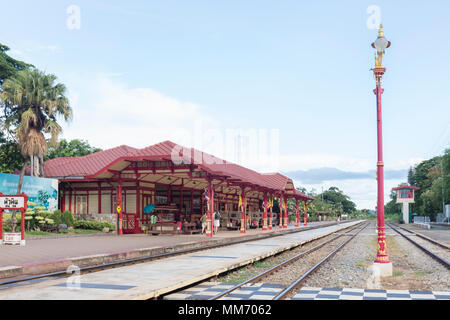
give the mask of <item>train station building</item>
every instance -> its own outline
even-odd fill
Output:
[[[248,215],[261,221],[263,230],[271,230],[274,217],[272,210],[274,197],[280,202],[280,226],[286,229],[288,216],[287,199],[296,199],[295,226],[300,224],[299,208],[302,204],[305,209],[305,225],[307,207],[314,199],[296,190],[292,179],[278,173],[260,173],[192,148],[186,148],[168,140],[145,148],[139,149],[123,145],[81,157],[68,157],[56,158],[45,162],[45,177],[59,179],[59,207],[62,211],[69,210],[77,217],[89,216],[90,219],[111,221],[118,224],[118,234],[146,232],[152,214],[157,216],[156,232],[169,232],[177,230],[176,221],[192,223],[200,219],[203,214],[207,215],[206,236],[213,236],[213,213],[217,211],[221,212],[221,226],[233,225],[238,227],[241,233],[246,233]]]

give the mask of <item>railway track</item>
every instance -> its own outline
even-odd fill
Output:
[[[317,263],[317,259],[313,262],[313,266],[309,268],[294,280],[277,294],[274,296],[273,300],[279,300],[284,299],[289,296],[292,292],[300,286],[306,278],[319,268],[335,254],[353,239],[357,236],[357,234],[367,227],[370,223],[367,223],[362,226],[359,224],[349,230],[345,233],[338,231],[335,236],[305,251],[301,252],[254,276],[210,298],[209,300],[217,300],[223,298],[235,291],[245,287],[247,284],[254,283],[267,278],[276,273],[282,271],[282,269],[294,263],[300,259],[305,257],[318,250],[326,252],[320,256],[322,257]],[[339,242],[338,240],[344,237],[347,238],[343,241]],[[357,232],[350,233],[355,230]]]
[[[391,223],[386,224],[393,230],[400,235],[419,248],[428,255],[437,261],[442,264],[448,269],[450,269],[450,263],[449,265],[450,257],[450,251],[449,247],[434,240],[414,232],[398,226]]]
[[[109,269],[132,265],[175,256],[185,254],[207,250],[221,247],[270,238],[279,237],[287,234],[285,233],[280,233],[276,234],[270,234],[254,239],[246,239],[228,242],[229,243],[215,244],[199,248],[186,249],[163,253],[149,256],[130,259],[120,260],[108,263],[98,265],[81,267],[75,271],[68,272],[65,270],[54,272],[21,277],[0,281],[0,290],[14,287],[23,284],[29,284],[35,281],[45,280],[46,278],[51,279],[60,277],[63,278],[71,276],[73,273],[78,272],[81,274],[96,272]],[[294,233],[317,229],[334,225],[337,223],[331,223],[326,225],[307,227],[291,232]]]

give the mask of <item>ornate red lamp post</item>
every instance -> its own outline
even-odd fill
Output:
[[[382,148],[382,119],[381,96],[384,90],[381,87],[381,79],[386,70],[382,65],[383,56],[385,49],[389,47],[391,43],[384,37],[382,25],[380,27],[378,37],[374,43],[372,43],[372,47],[376,49],[375,60],[375,67],[373,70],[376,81],[376,88],[374,92],[376,96],[377,106],[377,144],[378,148],[377,175],[377,219],[378,237],[377,256],[374,262],[384,269],[386,269],[385,272],[381,272],[381,275],[392,273],[392,265],[389,261],[386,249],[385,227],[384,218],[384,168]]]

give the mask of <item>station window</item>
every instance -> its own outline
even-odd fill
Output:
[[[79,214],[87,214],[87,196],[76,196],[76,213]]]

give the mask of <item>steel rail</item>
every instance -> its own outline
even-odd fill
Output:
[[[394,225],[390,223],[388,223],[388,227],[389,226],[395,231],[409,241],[436,260],[437,261],[442,264],[448,269],[450,269],[450,265],[448,261],[446,259],[439,256],[410,238],[409,236],[400,232],[398,227],[394,227]]]
[[[167,257],[190,253],[238,244],[248,242],[283,236],[287,234],[296,233],[311,230],[323,228],[335,225],[338,223],[331,223],[323,226],[315,226],[307,227],[292,231],[287,233],[285,232],[264,235],[255,239],[246,239],[228,242],[229,243],[215,244],[199,248],[194,248],[162,253],[148,256],[128,259],[124,259],[102,264],[90,266],[79,267],[79,271],[83,273],[90,272],[100,271],[108,268],[112,268],[136,264],[137,263],[148,262]],[[48,277],[69,277],[72,273],[65,271],[59,271],[34,275],[15,279],[0,281],[0,287],[12,284],[40,279]],[[350,221],[346,221],[345,223],[352,222]]]
[[[341,237],[346,236],[345,234],[341,234],[330,239],[316,246],[287,259],[276,265],[234,286],[208,299],[209,300],[217,300],[244,286],[245,285],[254,282],[271,274],[272,273],[297,260],[303,256],[308,254],[319,249],[325,245]],[[352,231],[360,225],[358,224],[353,228],[348,231]],[[311,240],[311,242],[315,240]]]
[[[445,249],[446,249],[450,250],[450,246],[442,243],[433,239],[427,237],[419,233],[412,230],[407,229],[403,227],[396,225],[395,225],[396,227],[406,231],[410,233],[412,233],[421,238],[439,246]]]
[[[306,272],[287,287],[281,291],[278,295],[273,298],[272,300],[280,300],[285,298],[288,294],[291,291],[297,287],[309,276],[319,268],[342,248],[358,235],[360,232],[368,226],[368,224],[367,224],[357,232],[356,233],[352,235],[335,249]]]

